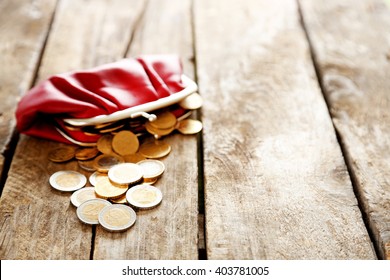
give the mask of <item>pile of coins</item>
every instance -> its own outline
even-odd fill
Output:
[[[144,124],[144,129],[154,137],[140,142],[140,138],[132,131],[119,128],[112,124],[102,124],[100,128],[117,127],[113,130],[105,131],[98,140],[95,147],[78,147],[68,146],[57,148],[49,152],[48,158],[53,162],[60,163],[76,159],[83,170],[93,173],[88,178],[79,172],[68,170],[58,171],[51,175],[49,182],[52,187],[62,192],[72,192],[70,199],[71,203],[77,208],[77,216],[83,223],[91,225],[99,224],[108,231],[124,231],[131,227],[136,221],[136,210],[152,209],[160,204],[163,196],[161,191],[154,185],[165,171],[165,164],[158,159],[166,157],[171,151],[171,146],[160,139],[170,134],[176,130],[183,134],[195,134],[202,130],[202,123],[192,119],[183,119],[179,120],[170,111],[161,111],[154,121],[149,121]],[[181,102],[183,107],[193,110],[201,107],[201,100],[199,94],[193,94]],[[88,181],[91,186],[87,186]]]

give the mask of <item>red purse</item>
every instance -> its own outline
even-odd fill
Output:
[[[130,129],[136,132],[141,130],[144,117],[152,121],[155,116],[153,112],[162,108],[169,108],[178,118],[187,112],[175,104],[197,90],[196,84],[182,73],[182,67],[179,57],[175,55],[148,55],[135,58],[128,58],[112,63],[85,70],[71,72],[52,76],[31,89],[19,102],[16,112],[17,128],[19,132],[32,136],[68,143],[72,143],[84,146],[93,146],[102,134],[93,133],[93,128],[99,125],[108,125],[113,122],[117,124],[121,122],[130,124]]]

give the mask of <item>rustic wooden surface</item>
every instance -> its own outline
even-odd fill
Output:
[[[323,1],[319,3],[311,1],[301,0],[303,14],[319,71],[333,121],[339,134],[354,181],[358,195],[381,257],[390,259],[390,134],[390,11],[384,2],[379,0],[361,1]],[[329,17],[335,17],[342,20],[329,21]]]
[[[4,155],[9,147],[15,124],[14,112],[18,97],[25,93],[29,88],[35,77],[35,73],[50,25],[56,2],[55,0],[30,1],[16,0],[14,1],[0,1],[0,8],[1,13],[0,22],[0,92],[0,177],[3,169]]]
[[[390,11],[378,0],[316,3],[304,0],[276,1],[257,0],[237,1],[177,0],[173,1],[145,0],[95,0],[21,1],[5,0],[0,2],[0,134],[1,166],[5,155],[12,162],[9,172],[5,169],[1,180],[6,181],[0,201],[0,259],[318,259],[364,259],[389,258],[389,150],[388,107],[390,44]],[[48,183],[49,176],[57,170],[69,169],[81,171],[75,162],[57,164],[47,161],[48,150],[63,145],[22,135],[18,143],[11,137],[14,126],[13,111],[19,98],[31,85],[53,74],[96,65],[146,53],[177,53],[182,57],[185,73],[196,80],[205,102],[201,115],[204,126],[203,136],[193,137],[174,135],[166,139],[172,146],[172,153],[163,160],[168,170],[156,185],[165,194],[162,204],[154,210],[138,211],[138,220],[132,229],[120,234],[108,233],[101,228],[83,225],[77,218],[75,209],[69,202],[69,195],[52,189]],[[17,145],[15,154],[6,151],[10,145]]]
[[[220,1],[219,5],[205,1],[197,1],[195,8],[197,55],[198,81],[201,93],[207,94],[203,110],[205,156],[204,160],[206,207],[206,239],[207,255],[209,259],[367,259],[376,258],[361,216],[327,109],[316,79],[306,40],[299,21],[296,3],[292,1],[274,1],[270,6],[268,1]],[[234,18],[228,15],[234,10]]]

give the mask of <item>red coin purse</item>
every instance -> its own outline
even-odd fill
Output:
[[[146,118],[153,121],[155,111],[163,108],[167,108],[180,118],[186,111],[174,105],[197,90],[197,85],[190,79],[182,73],[182,67],[179,56],[174,55],[146,55],[135,58],[126,58],[116,62],[99,66],[94,68],[55,75],[40,83],[25,94],[18,104],[16,114],[17,128],[19,132],[32,136],[68,143],[72,143],[84,146],[94,146],[101,135],[89,131],[95,126],[133,119],[135,123],[143,124],[140,120]],[[140,130],[141,125],[133,125],[131,129],[136,132]]]

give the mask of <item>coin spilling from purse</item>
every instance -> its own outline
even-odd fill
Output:
[[[50,186],[59,191],[72,193],[69,201],[77,208],[76,214],[80,221],[89,225],[99,225],[110,232],[121,232],[130,228],[135,224],[138,211],[153,209],[159,206],[163,199],[163,194],[159,188],[154,185],[163,175],[167,171],[163,161],[170,153],[172,149],[170,145],[164,141],[166,136],[176,133],[187,135],[193,135],[199,133],[202,129],[202,123],[198,120],[191,118],[192,112],[202,107],[202,97],[197,93],[192,93],[175,105],[186,112],[178,117],[169,109],[160,109],[153,112],[154,118],[147,118],[143,116],[92,125],[74,126],[66,124],[68,130],[82,131],[99,137],[96,144],[87,146],[62,146],[49,151],[48,159],[55,163],[61,163],[76,160],[80,168],[91,174],[87,177],[79,172],[71,170],[61,170],[51,175],[49,180]]]

